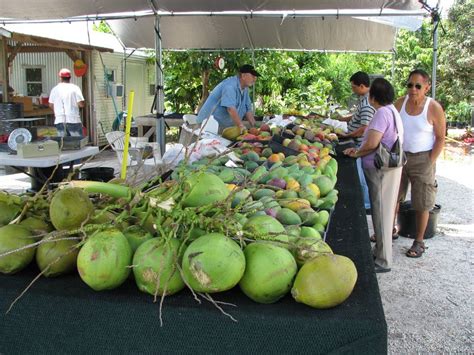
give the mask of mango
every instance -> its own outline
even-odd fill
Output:
[[[334,187],[333,181],[328,177],[324,175],[322,175],[317,177],[317,178],[313,180],[314,182],[318,187],[320,191],[320,196],[325,197]]]
[[[271,197],[275,196],[275,191],[274,191],[270,189],[264,188],[265,189],[260,189],[256,191],[253,193],[253,197],[257,200],[258,200],[265,196],[269,196]]]
[[[241,135],[241,131],[240,127],[234,126],[230,127],[228,127],[224,129],[222,133],[222,137],[227,139],[230,140],[234,141],[238,138],[237,137]]]
[[[287,208],[281,208],[277,213],[276,217],[278,221],[285,225],[297,225],[301,224],[301,219],[296,212],[293,211]]]
[[[255,239],[259,239],[260,237],[264,238],[272,234],[276,235],[285,233],[285,229],[281,223],[276,219],[270,216],[264,215],[259,216],[254,216],[248,219],[244,226],[244,230],[250,233]]]
[[[311,227],[306,226],[302,226],[301,228],[300,237],[305,238],[312,238],[321,240],[322,238],[319,232],[315,229]]]
[[[279,200],[280,205],[285,208],[288,208],[296,212],[301,209],[310,208],[311,208],[311,205],[309,201],[305,199],[297,198],[293,198],[295,199],[289,199]]]

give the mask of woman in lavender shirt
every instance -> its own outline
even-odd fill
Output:
[[[377,169],[374,165],[374,157],[376,149],[382,141],[388,148],[392,147],[398,137],[403,144],[403,128],[400,116],[393,104],[394,96],[394,90],[391,84],[385,79],[379,78],[374,80],[370,87],[369,98],[370,104],[377,110],[367,128],[361,145],[359,149],[351,148],[345,150],[344,154],[355,158],[362,157],[363,170],[367,181],[371,203],[372,217],[376,240],[373,251],[375,263],[375,272],[387,272],[391,270],[392,258],[392,233],[395,210],[402,168]]]

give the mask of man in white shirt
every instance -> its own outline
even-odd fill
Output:
[[[409,74],[407,84],[407,95],[398,99],[395,105],[400,113],[404,128],[404,139],[403,148],[407,156],[407,163],[403,168],[399,196],[399,202],[404,201],[409,185],[411,185],[411,206],[415,210],[416,226],[416,234],[413,244],[406,254],[409,258],[420,258],[427,248],[424,242],[424,236],[428,225],[430,212],[434,206],[437,191],[436,170],[436,161],[443,149],[445,143],[446,129],[446,120],[444,110],[439,103],[427,96],[427,94],[431,87],[430,77],[426,72],[420,69],[416,69]]]
[[[58,136],[82,136],[82,126],[79,109],[85,106],[84,98],[80,88],[77,85],[70,83],[71,75],[71,71],[65,68],[64,68],[59,71],[60,83],[52,89],[49,98],[49,107],[53,109],[55,117],[55,121],[54,123],[58,131]]]

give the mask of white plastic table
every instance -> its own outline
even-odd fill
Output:
[[[28,158],[20,158],[16,155],[10,154],[6,152],[0,152],[0,165],[21,167],[42,168],[52,167],[57,165],[69,162],[94,155],[99,152],[99,148],[95,146],[88,146],[78,150],[74,150],[62,151],[59,155],[42,157]]]
[[[39,190],[43,183],[54,173],[54,176],[50,179],[49,183],[59,182],[64,178],[62,164],[67,163],[71,163],[70,170],[72,167],[72,162],[79,159],[88,157],[99,153],[99,148],[95,146],[88,146],[78,150],[74,150],[62,151],[59,155],[33,158],[21,158],[16,155],[10,154],[6,152],[0,152],[0,165],[11,166],[25,173],[31,177],[32,186],[31,190],[35,191]],[[57,164],[61,169],[53,169]]]

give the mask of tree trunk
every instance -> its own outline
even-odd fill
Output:
[[[210,71],[211,70],[207,69],[202,72],[202,77],[201,75],[202,81],[202,92],[200,101],[196,110],[197,114],[205,102],[209,95],[209,90],[208,85],[209,87],[209,81]]]

